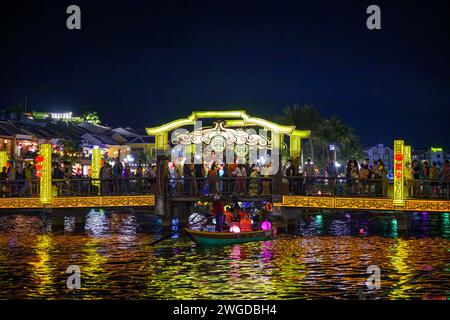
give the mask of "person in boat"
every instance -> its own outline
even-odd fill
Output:
[[[216,222],[216,232],[222,232],[224,221],[225,223],[224,205],[223,201],[220,200],[219,196],[216,195],[214,198],[213,207],[213,215],[215,216]]]
[[[225,221],[228,225],[229,224],[233,221],[234,215],[232,212],[233,210],[233,208],[229,208],[229,209],[225,211]]]
[[[240,221],[240,228],[241,232],[247,232],[252,231],[252,223],[250,219],[248,214],[246,212],[244,216]]]

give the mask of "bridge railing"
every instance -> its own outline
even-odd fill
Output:
[[[166,194],[173,196],[196,196],[220,194],[235,195],[263,196],[272,194],[272,189],[273,177],[224,177],[210,178],[206,177],[202,178],[188,178],[179,177],[175,178],[165,178]]]
[[[313,177],[293,176],[285,176],[284,178],[287,185],[287,191],[285,187],[285,194],[296,195],[325,196],[341,196],[364,197],[387,197],[389,192],[389,187],[393,184],[393,180],[387,179],[367,179],[338,177],[331,177],[317,176]]]
[[[53,179],[52,182],[56,188],[58,196],[70,197],[71,196],[109,196],[132,195],[138,195],[153,194],[155,191],[156,180],[151,178],[143,177],[134,177],[130,178],[102,178],[100,179],[84,178]]]
[[[450,181],[436,180],[405,180],[405,191],[409,198],[433,198],[450,200]]]
[[[18,180],[9,181],[7,180],[0,180],[0,197],[16,198],[25,197],[39,197],[39,179],[29,180],[20,179]]]
[[[283,195],[335,196],[364,197],[392,197],[393,179],[368,179],[337,177],[325,177],[321,176],[311,177],[296,176],[292,177],[286,176],[283,179]],[[177,177],[177,178],[165,178],[166,194],[173,196],[195,196],[219,194],[260,196],[272,194],[273,177],[245,177],[189,178]],[[409,198],[428,198],[449,199],[450,186],[450,182],[443,182],[440,180],[416,180],[405,182],[405,195]]]
[[[368,179],[337,177],[333,178],[327,177],[304,177],[296,176],[294,177],[284,177],[285,181],[288,186],[286,193],[294,195],[326,195],[364,197],[392,197],[392,193],[393,179]],[[425,198],[450,199],[449,195],[450,189],[450,181],[444,181],[440,180],[406,180],[404,186],[405,198]]]

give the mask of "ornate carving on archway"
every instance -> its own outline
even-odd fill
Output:
[[[181,145],[202,144],[206,146],[210,146],[211,150],[219,153],[224,152],[226,149],[233,148],[234,151],[235,146],[247,146],[247,148],[267,149],[271,149],[272,145],[271,141],[267,137],[258,134],[251,130],[244,128],[235,129],[226,127],[226,121],[214,121],[214,127],[204,128],[200,130],[195,130],[191,132],[186,132],[174,133],[171,140],[172,144],[177,145]]]

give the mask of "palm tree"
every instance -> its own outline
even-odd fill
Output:
[[[97,113],[98,112],[85,111],[83,114],[82,119],[83,117],[83,121],[89,122],[93,124],[98,125],[101,123],[100,119]]]
[[[321,125],[322,119],[319,112],[313,105],[304,103],[301,107],[299,104],[295,104],[292,106],[286,106],[283,112],[283,115],[278,117],[278,121],[285,124],[291,125],[295,125],[297,129],[302,130],[310,130],[311,134],[308,140],[310,148],[310,157],[313,162],[314,160],[314,139],[316,143],[320,141],[320,137],[318,133],[321,129]]]
[[[336,116],[328,118],[322,118],[318,110],[312,104],[303,104],[302,106],[296,104],[292,106],[286,106],[282,115],[276,119],[281,123],[291,125],[295,125],[297,129],[310,130],[312,135],[308,138],[310,153],[310,157],[312,161],[316,160],[318,164],[325,165],[329,158],[329,145],[333,144],[339,147],[341,158],[346,159],[354,157],[359,158],[362,154],[362,147],[357,136],[354,134],[352,129],[344,123],[341,119]],[[322,154],[315,159],[314,154]]]

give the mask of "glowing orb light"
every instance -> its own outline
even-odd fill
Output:
[[[239,225],[235,222],[233,222],[230,227],[230,232],[236,233],[240,233],[241,230],[240,229]]]
[[[272,227],[270,222],[269,221],[265,221],[261,223],[261,229],[264,230],[270,230],[271,228]]]

